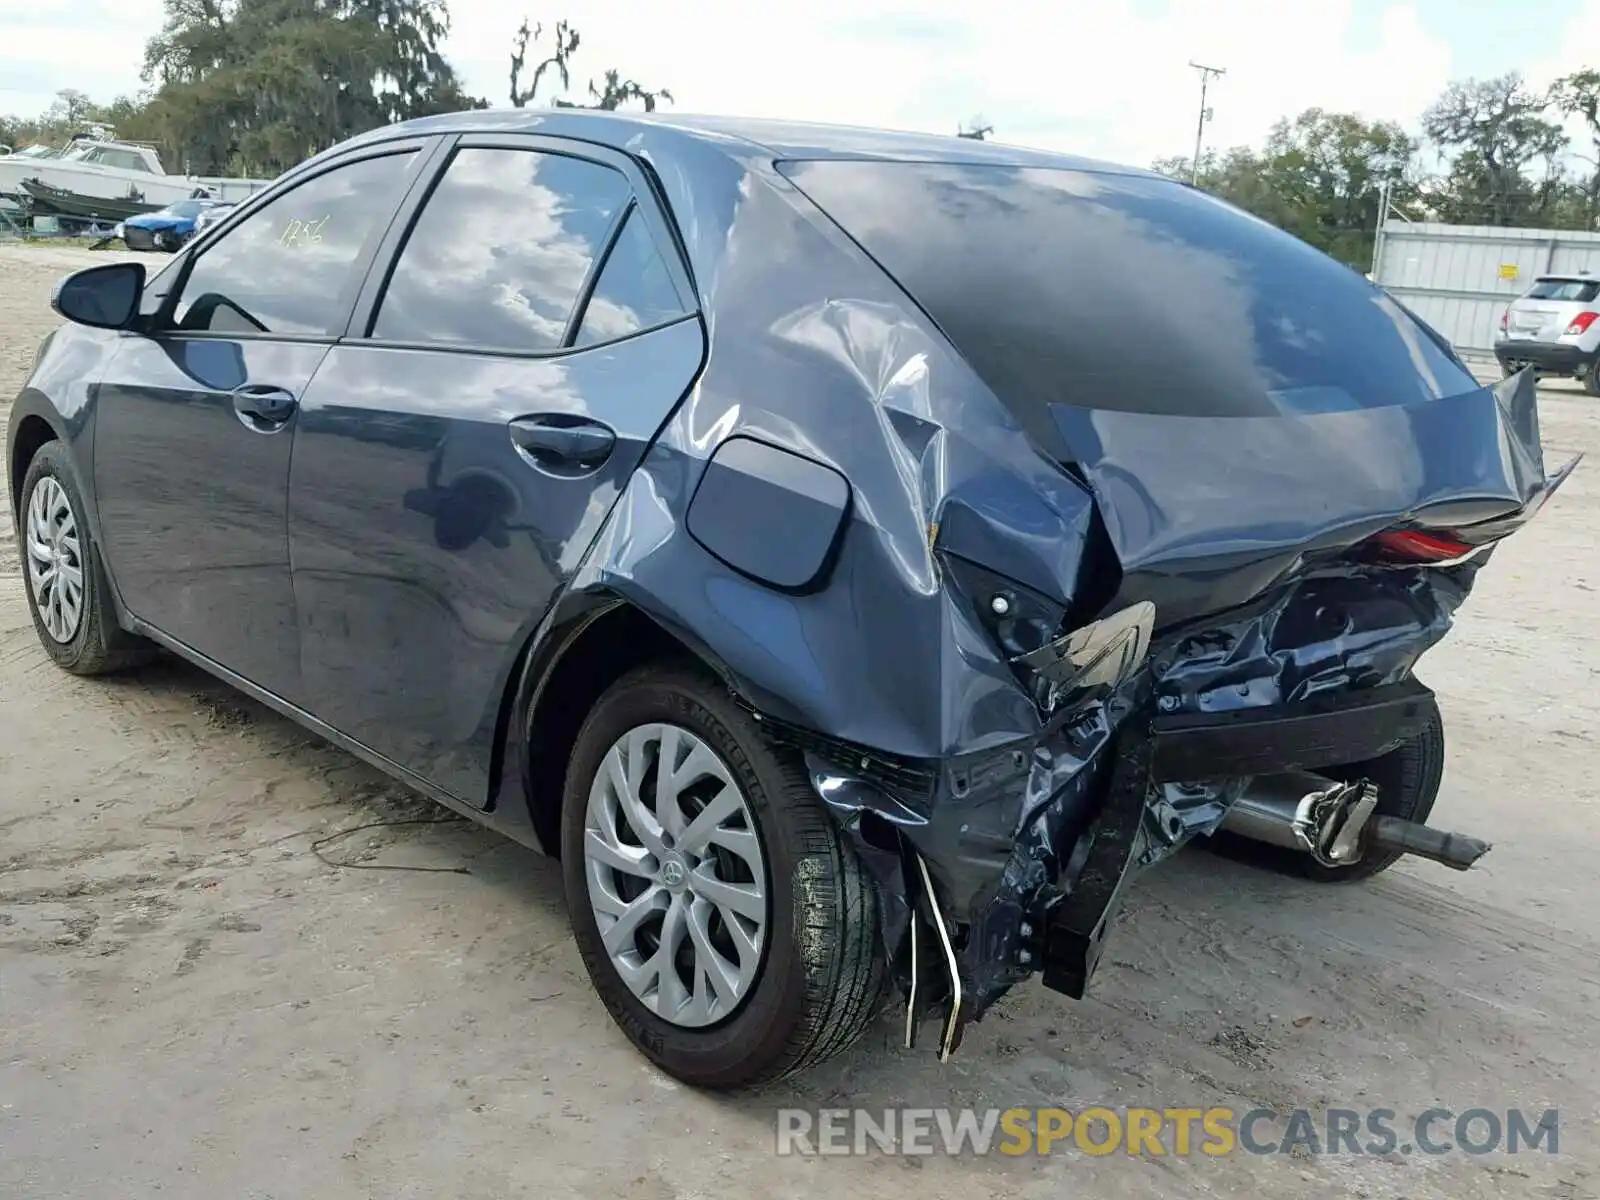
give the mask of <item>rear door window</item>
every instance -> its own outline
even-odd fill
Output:
[[[574,344],[579,347],[610,341],[674,320],[685,313],[665,261],[656,246],[645,218],[636,207],[630,211],[607,257],[584,311]]]
[[[1440,337],[1362,276],[1254,217],[1174,181],[1152,176],[983,164],[828,160],[782,163],[781,170],[904,287],[1026,428],[1037,429],[1053,404],[1175,415],[1243,416],[1334,411],[1422,402],[1475,390],[1480,386]]]
[[[378,308],[371,335],[384,340],[477,347],[515,352],[548,352],[561,348],[581,292],[616,223],[628,207],[632,187],[621,172],[589,160],[536,150],[468,147],[457,151],[421,212],[398,257]]]

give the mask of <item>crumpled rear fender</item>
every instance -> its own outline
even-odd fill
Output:
[[[1041,727],[1041,716],[964,597],[952,594],[935,551],[970,555],[990,571],[1064,602],[1077,588],[1093,505],[1086,491],[1035,453],[1001,407],[983,393],[959,359],[892,305],[836,301],[786,314],[764,344],[794,361],[785,372],[746,363],[751,349],[713,346],[705,373],[631,477],[571,587],[607,590],[629,601],[721,666],[747,702],[771,718],[897,759],[930,764],[1030,737]],[[799,424],[776,402],[792,378],[801,381],[810,418]]]
[[[973,598],[948,585],[940,558],[962,552],[994,574],[1064,603],[1078,587],[1093,509],[1087,492],[1035,454],[997,404],[978,393],[963,414],[934,398],[973,387],[963,365],[891,307],[839,302],[805,309],[777,327],[778,344],[838,387],[810,401],[824,412],[800,429],[763,408],[716,397],[723,380],[745,373],[715,349],[703,379],[634,473],[572,586],[618,596],[642,611],[716,667],[777,738],[807,755],[831,811],[857,833],[867,812],[925,856],[952,913],[965,917],[1005,866],[1028,799],[1022,787],[1044,719],[973,609]],[[859,847],[879,868],[891,950],[904,932],[904,886],[891,862],[865,837]],[[786,455],[849,483],[847,503],[836,505],[823,476],[788,478]],[[741,442],[762,446],[724,471],[718,449]],[[844,792],[826,788],[828,777],[849,780]],[[794,547],[793,554],[772,552],[763,540]],[[762,454],[781,459],[763,478]],[[757,533],[754,546],[741,541],[739,530]]]

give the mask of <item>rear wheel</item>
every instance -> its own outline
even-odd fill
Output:
[[[749,1087],[807,1067],[848,1047],[876,1016],[884,990],[875,891],[858,858],[823,809],[799,760],[775,751],[721,686],[691,669],[654,667],[628,675],[602,697],[583,725],[569,765],[563,808],[562,863],[570,919],[589,975],[612,1017],[639,1049],[666,1072],[693,1085],[717,1088]]]
[[[1445,740],[1442,719],[1436,709],[1419,735],[1386,754],[1367,762],[1331,768],[1318,768],[1316,773],[1347,782],[1365,777],[1377,785],[1380,795],[1372,816],[1390,816],[1421,823],[1429,817],[1442,779]],[[1369,854],[1347,867],[1326,867],[1307,854],[1228,833],[1217,833],[1207,840],[1207,847],[1231,859],[1270,869],[1279,873],[1324,883],[1353,882],[1369,878],[1391,867],[1402,856],[1394,853]]]
[[[1583,385],[1585,392],[1592,396],[1600,396],[1600,355],[1590,364],[1583,380]]]
[[[51,441],[36,452],[24,476],[19,522],[28,602],[40,642],[53,660],[64,669],[78,675],[98,675],[137,665],[151,658],[155,647],[118,626],[107,581],[91,531],[84,519],[85,507],[69,457],[60,443]]]

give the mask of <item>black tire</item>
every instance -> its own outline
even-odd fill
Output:
[[[1591,396],[1600,396],[1600,358],[1597,358],[1590,366],[1583,380],[1584,391]]]
[[[1442,778],[1445,740],[1442,718],[1436,709],[1420,734],[1389,753],[1367,762],[1334,768],[1318,768],[1316,773],[1343,780],[1367,777],[1379,787],[1379,798],[1373,813],[1424,823],[1431,813]],[[1218,833],[1206,840],[1206,847],[1228,858],[1284,874],[1321,883],[1349,883],[1368,879],[1389,868],[1402,856],[1398,854],[1367,855],[1349,867],[1327,867],[1319,863],[1308,854],[1226,833]]]
[[[693,1086],[724,1090],[755,1086],[807,1068],[851,1046],[883,1006],[885,972],[881,953],[876,891],[861,862],[822,807],[799,759],[771,748],[754,721],[718,682],[687,666],[646,667],[623,678],[602,696],[584,723],[570,760],[563,799],[562,864],[570,920],[588,973],[607,1010],[630,1040],[663,1071]],[[676,725],[698,736],[720,756],[747,799],[766,866],[769,901],[768,931],[758,976],[738,1006],[718,1024],[687,1029],[662,1019],[644,1006],[623,981],[604,948],[589,897],[583,845],[589,790],[610,748],[631,728],[659,722]]]
[[[49,442],[36,451],[24,475],[17,529],[27,601],[41,645],[56,664],[75,675],[95,676],[127,669],[148,662],[156,653],[154,645],[125,631],[118,623],[100,554],[85,516],[87,509],[68,453],[60,442]],[[37,490],[46,479],[54,480],[65,494],[76,527],[83,592],[80,615],[73,636],[62,642],[50,633],[36,597],[29,562],[28,512]]]

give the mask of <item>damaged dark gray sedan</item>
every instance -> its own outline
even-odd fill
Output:
[[[151,281],[140,263],[96,266],[62,281],[54,304],[71,322],[50,336],[12,413],[8,464],[35,621],[48,654],[81,675],[130,666],[165,646],[458,811],[561,857],[574,933],[601,1000],[641,1051],[680,1080],[721,1088],[766,1081],[845,1049],[893,997],[907,1038],[949,1056],[969,1023],[1031,974],[1070,997],[1084,994],[1131,877],[1194,839],[1321,884],[1364,878],[1410,852],[1464,869],[1488,847],[1427,825],[1441,777],[1445,733],[1416,661],[1443,637],[1494,545],[1532,517],[1571,467],[1546,475],[1531,372],[1483,387],[1439,337],[1378,288],[1293,238],[1177,182],[1135,170],[968,140],[730,120],[517,110],[455,114],[377,131],[317,156],[207,230]]]

